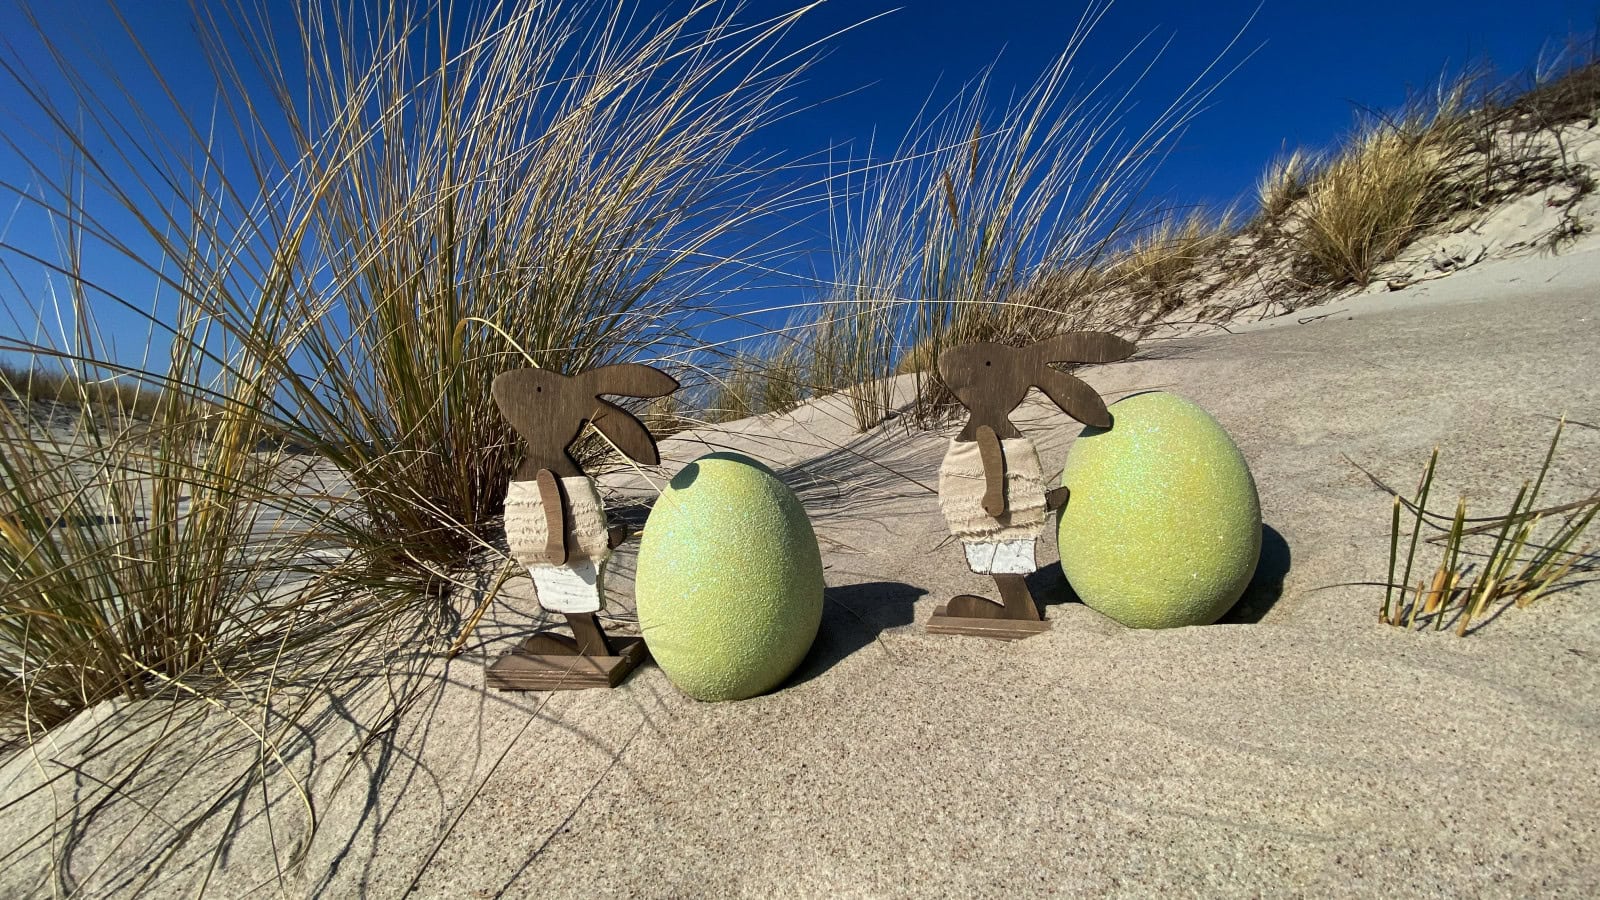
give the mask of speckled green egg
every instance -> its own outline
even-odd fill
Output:
[[[1228,611],[1250,582],[1259,558],[1262,528],[1256,487],[1243,455],[1220,424],[1198,405],[1168,392],[1148,392],[1128,397],[1109,406],[1113,421],[1111,429],[1086,428],[1070,448],[1061,483],[1071,491],[1058,523],[1060,555],[1065,576],[1086,605],[1129,627],[1158,628],[1211,624]]]
[[[641,539],[636,578],[637,609],[645,642],[658,665],[679,689],[697,699],[711,701],[744,699],[770,690],[781,683],[803,660],[817,634],[822,614],[824,582],[818,541],[803,507],[794,493],[760,462],[733,452],[716,452],[693,461],[673,478],[655,503]]]

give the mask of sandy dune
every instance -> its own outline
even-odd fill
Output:
[[[260,791],[229,792],[227,778],[258,762],[248,733],[220,713],[179,740],[157,740],[166,706],[99,708],[0,769],[7,830],[24,846],[0,865],[0,894],[48,893],[52,883],[96,896],[145,888],[236,897],[255,890],[298,896],[661,896],[1011,896],[1050,893],[1281,895],[1345,893],[1593,896],[1599,882],[1600,590],[1591,583],[1496,617],[1468,639],[1378,626],[1379,589],[1360,584],[1385,576],[1389,501],[1348,459],[1409,490],[1433,444],[1442,448],[1437,497],[1467,492],[1481,514],[1501,510],[1536,464],[1561,412],[1574,418],[1547,495],[1552,503],[1586,495],[1600,475],[1600,251],[1494,262],[1395,294],[1356,298],[1244,330],[1146,346],[1137,360],[1084,373],[1109,398],[1152,387],[1178,392],[1206,406],[1231,432],[1253,467],[1268,529],[1258,578],[1224,624],[1163,632],[1128,631],[1071,600],[1057,566],[1032,579],[1054,631],[1017,644],[924,634],[920,623],[952,593],[993,590],[947,539],[931,488],[948,433],[911,434],[897,422],[857,436],[837,399],[665,444],[668,471],[712,445],[741,448],[770,462],[799,492],[817,524],[830,584],[823,627],[810,659],[782,690],[748,701],[708,706],[683,697],[650,665],[617,690],[525,695],[484,692],[482,663],[528,629],[532,587],[519,577],[461,658],[447,665],[425,651],[438,637],[417,635],[417,654],[396,656],[386,677],[351,677],[281,752],[312,798],[317,823],[282,778],[268,816]],[[1034,398],[1017,417],[1056,472],[1078,427]],[[64,815],[132,755],[151,747],[144,780],[96,808]],[[149,859],[214,804],[154,883],[142,883]],[[217,854],[217,834],[237,814],[241,831]],[[97,729],[106,748],[87,758],[80,738]]]

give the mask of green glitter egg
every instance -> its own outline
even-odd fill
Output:
[[[1167,392],[1148,392],[1128,397],[1109,406],[1113,421],[1111,429],[1086,428],[1070,449],[1061,482],[1071,493],[1059,516],[1058,535],[1062,570],[1084,604],[1131,628],[1159,628],[1212,624],[1232,607],[1253,577],[1261,546],[1261,516],[1256,486],[1243,456],[1221,425],[1199,405]]]
[[[737,453],[716,452],[691,462],[671,480],[654,505],[641,539],[636,578],[637,609],[643,637],[654,659],[676,687],[694,698],[710,701],[744,699],[775,688],[801,663],[818,632],[823,608],[824,581],[818,541],[803,507],[793,492],[760,462]]]

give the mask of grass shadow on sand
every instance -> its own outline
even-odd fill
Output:
[[[846,658],[875,642],[882,631],[908,625],[914,621],[914,604],[928,593],[925,589],[897,582],[874,581],[826,588],[823,615],[816,639],[803,662],[778,690],[790,688],[818,677]]]

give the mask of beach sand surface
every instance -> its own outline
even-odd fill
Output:
[[[1144,389],[1172,390],[1206,407],[1230,432],[1255,473],[1266,527],[1261,565],[1241,604],[1218,625],[1163,631],[1129,631],[1073,600],[1059,570],[1053,533],[1041,543],[1033,585],[1053,629],[1017,644],[924,632],[932,609],[960,592],[995,594],[946,534],[933,488],[950,430],[916,433],[902,417],[859,436],[839,397],[663,443],[666,474],[708,449],[736,448],[769,462],[804,500],[822,543],[828,588],[821,631],[803,667],[778,691],[742,702],[705,705],[683,696],[650,664],[614,690],[516,694],[484,690],[483,664],[533,628],[535,607],[527,578],[513,578],[462,656],[444,663],[430,634],[371,672],[307,694],[303,727],[267,750],[249,734],[264,723],[221,709],[175,724],[170,703],[104,704],[0,767],[0,804],[14,849],[0,866],[0,895],[127,893],[320,896],[1011,896],[1045,894],[1595,896],[1600,875],[1600,586],[1584,582],[1523,609],[1498,610],[1468,637],[1379,625],[1391,501],[1362,470],[1408,493],[1434,445],[1440,448],[1436,509],[1465,492],[1474,515],[1501,512],[1538,466],[1560,414],[1572,418],[1544,495],[1551,504],[1588,496],[1600,479],[1600,251],[1496,261],[1394,294],[1360,296],[1241,330],[1144,345],[1136,360],[1080,372],[1110,400]],[[1035,395],[1013,416],[1056,473],[1080,427]],[[616,631],[629,631],[631,548],[614,567]],[[263,766],[295,776],[241,789],[239,777]],[[606,480],[624,495],[643,481],[623,471]],[[477,599],[463,591],[453,601],[464,613]]]

